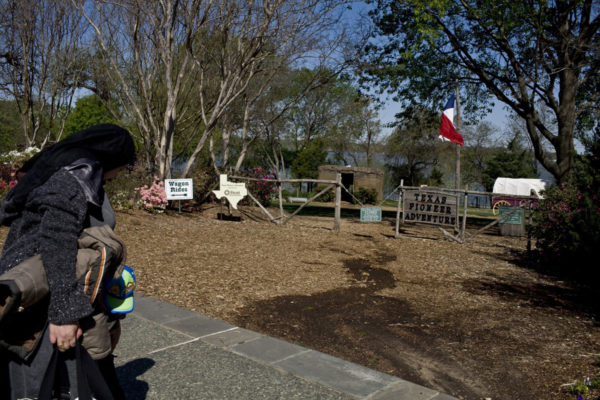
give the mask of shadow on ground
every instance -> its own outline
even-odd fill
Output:
[[[143,380],[137,379],[154,366],[155,362],[154,360],[147,358],[141,358],[129,362],[116,368],[118,377],[127,399],[130,400],[141,400],[146,398],[149,388],[149,384]]]
[[[372,263],[380,265],[395,260],[395,256],[379,254],[372,260],[353,258],[345,260],[345,267],[357,283],[354,287],[334,290],[310,296],[283,296],[270,300],[258,302],[241,311],[237,324],[246,328],[264,332],[282,339],[330,354],[455,396],[478,399],[485,389],[480,383],[471,380],[468,373],[437,345],[437,334],[431,334],[430,329],[412,309],[408,303],[399,299],[377,295],[377,291],[387,288],[393,288],[396,284],[393,274],[386,269],[373,267]]]

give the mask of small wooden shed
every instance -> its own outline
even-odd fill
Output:
[[[323,180],[335,180],[337,173],[341,173],[342,179],[342,183],[349,191],[355,191],[360,188],[373,189],[377,190],[377,201],[383,200],[383,192],[384,174],[382,170],[374,168],[331,165],[323,165],[319,167],[319,175],[318,179]],[[343,190],[342,195],[342,200],[347,201],[352,201],[351,196]]]

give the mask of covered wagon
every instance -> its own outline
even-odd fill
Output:
[[[542,198],[541,192],[551,184],[548,180],[529,178],[510,178],[500,177],[496,179],[493,187],[492,208],[495,215],[497,215],[500,206],[533,206],[537,205],[537,198]]]

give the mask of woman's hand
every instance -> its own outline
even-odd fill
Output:
[[[77,323],[58,325],[49,322],[49,327],[50,341],[52,344],[56,344],[60,351],[65,351],[75,346],[77,340],[82,334],[82,330]]]

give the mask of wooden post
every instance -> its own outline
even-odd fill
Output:
[[[532,243],[532,239],[531,230],[527,228],[527,253],[528,257],[531,257]],[[530,227],[532,224],[533,213],[532,208],[532,202],[531,199],[528,203],[528,223]]]
[[[456,173],[455,185],[455,189],[459,190],[461,185],[460,154],[460,145],[455,143],[456,147],[456,168],[455,175]],[[460,109],[459,93],[458,80],[456,80],[456,122],[455,126],[458,133],[460,133],[461,128]]]
[[[280,213],[279,218],[283,218],[284,217],[283,200],[283,193],[282,195],[283,186],[281,182],[279,180],[278,183],[278,191],[279,209]]]
[[[336,176],[335,209],[335,214],[334,225],[333,229],[336,233],[340,231],[341,209],[341,190],[342,184],[341,173],[337,173]]]
[[[461,239],[464,243],[466,226],[467,215],[468,195],[467,187],[465,187],[464,198],[463,215],[462,226],[461,235]]]
[[[396,218],[395,233],[395,235],[396,239],[399,235],[399,227],[400,211],[403,206],[404,191],[403,186],[403,178],[401,181],[398,201]],[[401,211],[403,211],[403,215],[402,219],[404,224],[404,217],[405,219],[404,210]]]

